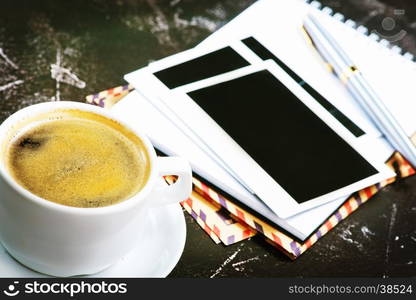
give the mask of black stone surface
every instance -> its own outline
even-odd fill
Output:
[[[0,2],[0,47],[12,63],[0,56],[0,122],[15,111],[30,104],[57,99],[83,101],[85,95],[123,84],[122,75],[145,65],[149,62],[194,46],[205,37],[224,24],[255,0],[198,1],[194,0],[149,0],[135,1],[121,0],[111,1],[97,0],[85,1],[79,0],[71,1],[41,0],[35,1],[5,0]],[[387,187],[326,235],[308,251],[295,261],[291,261],[264,241],[260,236],[228,247],[214,244],[190,216],[186,214],[188,233],[185,251],[170,277],[310,277],[367,276],[384,277],[416,276],[416,177],[412,177]],[[416,6],[413,1],[397,0],[324,0],[323,3],[377,32],[381,33],[395,44],[416,55]],[[58,94],[56,83],[51,77],[49,65],[58,63],[69,69],[87,84],[83,89],[67,84],[60,84]],[[394,28],[387,30],[384,21],[388,16],[395,21]],[[395,34],[405,30],[405,35],[395,41]],[[12,87],[3,87],[18,80],[24,80]]]

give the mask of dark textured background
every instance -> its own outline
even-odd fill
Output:
[[[60,100],[83,100],[86,95],[123,84],[122,75],[145,65],[151,61],[194,46],[205,37],[220,27],[254,1],[250,0],[212,0],[208,1],[186,0],[114,0],[68,1],[46,0],[31,1],[15,0],[2,0],[0,6],[0,47],[17,69],[0,56],[0,122],[15,111],[30,104],[57,99],[56,81],[51,78],[50,67],[60,55],[61,65],[69,69],[87,84],[83,89],[62,83],[59,88]],[[229,247],[214,244],[191,218],[187,215],[188,235],[185,251],[179,263],[172,273],[172,277],[257,277],[276,276],[319,277],[348,276],[416,276],[416,176],[387,187],[355,213],[329,233],[294,263],[258,237]],[[323,3],[377,32],[416,56],[416,6],[412,0],[324,0]],[[383,23],[388,16],[395,22],[393,28],[387,30]],[[4,85],[23,79],[23,83],[8,88]],[[402,32],[406,33],[396,42],[396,36]]]

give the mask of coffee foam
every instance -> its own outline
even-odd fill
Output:
[[[10,173],[19,184],[34,194],[50,201],[70,206],[83,207],[97,207],[111,205],[128,199],[142,189],[148,179],[150,171],[150,163],[149,156],[143,143],[136,135],[117,122],[97,114],[78,110],[60,110],[48,114],[35,122],[30,122],[16,133],[7,152],[7,166]]]

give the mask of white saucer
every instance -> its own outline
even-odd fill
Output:
[[[186,237],[186,224],[182,209],[179,204],[175,204],[167,206],[152,209],[149,215],[146,226],[147,230],[140,245],[114,265],[107,269],[101,272],[87,277],[166,277],[175,267],[181,256],[185,245]],[[47,277],[47,275],[41,274],[27,268],[12,258],[0,243],[0,277],[13,277],[17,278],[26,277]]]

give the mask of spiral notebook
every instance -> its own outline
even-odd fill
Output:
[[[200,44],[194,49],[216,48],[231,40],[239,40],[243,43],[257,42],[302,78],[313,89],[330,101],[329,111],[333,105],[345,116],[348,116],[365,134],[378,140],[377,150],[382,161],[387,160],[393,150],[386,144],[380,133],[354,103],[345,89],[325,68],[319,58],[307,46],[300,30],[303,16],[310,10],[319,7],[318,1],[308,4],[300,0],[282,1],[260,0]],[[157,110],[143,99],[149,100],[150,95],[141,93],[141,82],[132,74],[126,75],[126,79],[136,87],[137,92],[132,93],[117,105],[115,111],[124,115],[128,119],[144,126],[157,121],[157,126],[149,126],[148,134],[157,147],[169,154],[179,154],[189,158],[195,171],[208,180],[223,189],[222,183],[226,182],[240,192],[236,198],[272,222],[282,227],[300,239],[305,240],[347,197],[342,197],[329,203],[286,219],[279,218],[263,204],[255,200],[217,166],[211,165],[207,168],[209,157],[205,156],[179,132],[175,132],[173,124],[159,115]],[[409,54],[399,56],[397,48],[389,49],[384,42],[378,44],[374,34],[369,37],[364,35],[365,29],[361,27],[356,30],[352,21],[342,22],[342,16],[338,14],[333,15],[329,9],[325,8],[319,14],[321,19],[352,55],[357,64],[376,88],[383,94],[383,98],[395,100],[386,103],[401,122],[409,136],[415,131],[416,122],[413,121],[412,113],[416,107],[408,96],[412,94],[410,80],[416,74],[414,65]],[[152,68],[169,63],[169,58],[151,64]],[[382,61],[383,68],[391,71],[380,78],[380,65]],[[265,52],[257,54],[260,58]],[[140,110],[142,119],[137,115]],[[170,140],[165,136],[168,131]]]
[[[322,7],[318,1],[291,0],[260,0],[247,9],[237,17],[205,39],[198,47],[209,47],[221,43],[226,40],[238,39],[242,40],[253,37],[266,47],[269,51],[333,104],[356,123],[362,124],[362,129],[368,133],[377,136],[381,135],[351,98],[348,92],[339,80],[328,71],[327,67],[317,53],[305,46],[305,37],[301,28],[304,16],[309,12],[317,14],[321,23],[337,40],[342,47],[365,75],[369,82],[380,95],[392,113],[398,117],[399,121],[409,137],[416,132],[416,123],[414,119],[414,112],[416,108],[416,102],[411,99],[415,93],[413,81],[416,73],[415,57],[409,53],[404,53],[402,49],[397,46],[390,45],[388,41],[373,32],[351,20],[345,20],[344,16],[327,7]]]

